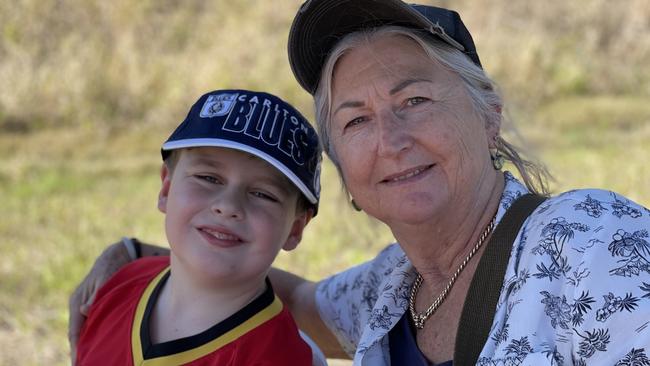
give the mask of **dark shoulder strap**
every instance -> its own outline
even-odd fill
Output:
[[[487,245],[471,282],[462,312],[455,343],[454,366],[474,366],[487,339],[493,320],[497,303],[501,290],[513,243],[524,221],[546,198],[532,194],[527,194],[518,198],[506,212],[494,231]]]

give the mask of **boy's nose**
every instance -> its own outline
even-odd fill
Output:
[[[212,211],[219,216],[236,219],[240,219],[243,218],[243,209],[241,204],[241,200],[236,193],[232,192],[229,193],[225,192],[215,199],[212,204]]]
[[[220,215],[224,215],[229,216],[233,218],[238,218],[242,216],[237,212],[232,210],[230,210],[226,209],[228,208],[219,207],[215,207],[214,210],[214,212]]]

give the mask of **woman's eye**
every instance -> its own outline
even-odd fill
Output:
[[[345,126],[344,128],[348,128],[353,127],[365,121],[365,118],[363,117],[356,117],[348,122]]]
[[[418,97],[420,96],[416,97],[409,98],[406,100],[406,104],[409,106],[415,106],[423,103],[427,101],[428,99],[424,97]]]

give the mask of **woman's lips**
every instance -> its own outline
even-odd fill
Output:
[[[209,243],[213,245],[226,248],[231,247],[237,246],[243,244],[243,240],[238,236],[224,230],[206,227],[199,227],[198,230],[202,237]]]
[[[413,181],[418,179],[431,169],[435,164],[428,164],[430,165],[425,165],[406,170],[396,174],[390,175],[384,178],[380,183],[389,184],[396,184]]]

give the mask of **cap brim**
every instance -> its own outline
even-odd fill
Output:
[[[291,27],[288,44],[289,60],[292,70],[301,86],[311,94],[315,93],[319,80],[321,69],[327,56],[338,40],[347,34],[365,28],[389,24],[420,28],[441,37],[444,41],[464,52],[464,47],[440,30],[425,17],[409,5],[399,0],[332,0],[330,1],[308,1],[299,9]]]
[[[194,139],[189,139],[170,141],[163,144],[162,151],[169,151],[183,148],[202,147],[221,147],[233,149],[249,153],[262,159],[270,164],[277,169],[284,175],[303,193],[310,203],[315,205],[318,201],[314,194],[309,189],[292,171],[279,161],[268,154],[251,146],[225,139],[203,138],[196,138]]]

